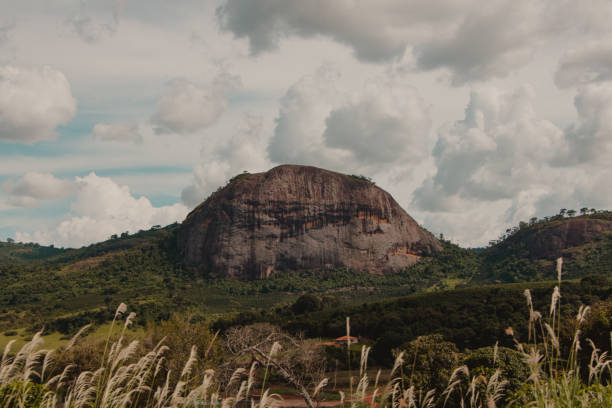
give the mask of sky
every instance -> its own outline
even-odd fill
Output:
[[[189,211],[237,173],[265,171],[279,164],[312,165],[346,173],[367,175],[391,194],[420,225],[463,246],[484,246],[520,221],[557,214],[561,208],[612,209],[612,4],[609,0],[477,0],[216,0],[19,0],[0,0],[0,238],[74,248],[107,239],[112,234],[182,221]]]

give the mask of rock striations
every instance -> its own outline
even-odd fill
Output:
[[[576,247],[589,243],[599,236],[608,233],[612,233],[612,221],[601,219],[580,218],[573,219],[564,219],[548,227],[536,230],[521,238],[531,258],[541,259],[545,258],[554,259],[560,256],[564,256],[564,251]]]
[[[415,264],[421,257],[440,250],[440,244],[431,234],[420,227],[396,202],[388,193],[366,180],[308,166],[282,165],[263,173],[238,175],[192,211],[180,227],[178,238],[179,249],[187,265],[212,276],[245,279],[268,277],[278,270],[324,270],[340,267],[347,267],[379,274],[392,272]]]

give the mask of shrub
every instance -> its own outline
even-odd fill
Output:
[[[464,363],[472,373],[489,377],[493,375],[497,369],[501,372],[500,378],[508,382],[505,390],[510,393],[518,390],[523,382],[530,375],[527,367],[523,361],[521,353],[515,350],[504,347],[485,347],[473,351],[466,355],[464,359]]]
[[[446,387],[453,370],[458,365],[460,358],[460,354],[455,344],[444,340],[443,336],[437,334],[421,336],[416,339],[406,343],[394,352],[396,355],[405,350],[402,378],[406,377],[407,381],[411,386],[413,385],[418,389],[435,389],[439,392],[443,391]]]
[[[44,396],[47,391],[44,385],[34,383],[27,381],[14,381],[6,384],[0,384],[0,405],[4,408],[37,408],[41,406]]]
[[[294,386],[309,408],[315,408],[329,379],[318,380],[324,365],[321,350],[309,342],[296,339],[270,325],[256,325],[228,331],[225,336],[226,346],[233,358],[222,363],[210,356],[215,346],[215,337],[199,316],[176,315],[142,343],[126,338],[126,329],[135,318],[131,312],[122,325],[116,327],[127,311],[123,303],[116,311],[105,343],[90,350],[90,361],[97,362],[88,368],[63,361],[61,355],[87,353],[87,347],[73,348],[82,329],[59,354],[57,367],[53,369],[56,352],[41,350],[42,332],[38,332],[17,353],[11,354],[11,342],[6,348],[0,361],[0,406],[57,408],[143,407],[149,408],[209,406],[266,408],[277,405],[277,400],[264,389],[267,378],[281,378]],[[369,347],[362,346],[359,369],[350,374],[350,391],[340,393],[340,406],[367,406],[415,408],[452,406],[493,408],[505,403],[514,407],[581,407],[612,408],[611,359],[581,334],[591,309],[581,305],[576,316],[574,333],[567,340],[562,338],[560,271],[559,281],[553,292],[549,308],[543,314],[535,309],[529,289],[524,294],[528,304],[527,341],[518,341],[511,327],[506,330],[518,351],[494,347],[482,348],[467,354],[462,366],[452,369],[459,360],[456,346],[439,335],[421,336],[398,349],[386,383],[381,382],[381,371],[372,379],[368,373]],[[216,373],[226,369],[229,362],[238,367],[225,380],[219,381]],[[584,367],[579,364],[583,353],[591,354]],[[199,363],[200,348],[205,346],[204,361]],[[346,319],[346,334],[350,335],[350,324]],[[164,341],[176,348],[174,355]],[[154,343],[159,336],[166,336],[165,340]],[[188,346],[197,341],[200,347]],[[564,339],[570,345],[562,348]],[[254,395],[259,387],[260,395]]]
[[[175,313],[166,321],[157,326],[150,328],[145,338],[150,347],[162,341],[168,348],[165,354],[167,368],[173,373],[173,379],[177,381],[182,368],[184,357],[190,355],[192,348],[196,348],[193,370],[196,381],[201,381],[201,375],[207,368],[214,368],[219,361],[221,352],[219,346],[219,340],[216,335],[210,331],[208,323],[202,316],[191,314],[181,314]]]
[[[318,296],[311,294],[307,293],[299,297],[294,303],[291,307],[292,311],[296,314],[302,314],[317,311],[322,309],[322,300]]]

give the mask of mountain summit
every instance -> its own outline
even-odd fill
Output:
[[[246,279],[267,277],[279,270],[314,270],[321,271],[341,267],[357,269],[376,274],[388,273],[413,265],[422,257],[441,250],[440,244],[431,234],[420,227],[397,203],[391,196],[366,178],[346,175],[309,166],[282,165],[263,173],[238,175],[190,213],[180,227],[178,234],[179,250],[187,265],[211,276]]]

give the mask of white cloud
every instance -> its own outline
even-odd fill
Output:
[[[28,68],[8,66],[0,66],[0,140],[4,141],[30,143],[42,140],[52,140],[56,138],[55,128],[60,125],[68,123],[76,113],[76,101],[72,95],[69,83],[62,73],[49,67],[33,68]]]
[[[416,59],[416,68],[426,70],[445,68],[449,70],[454,84],[458,85],[470,81],[479,81],[505,76],[529,62],[534,52],[544,41],[569,30],[571,21],[578,27],[588,26],[593,19],[591,13],[580,11],[580,21],[575,21],[576,13],[572,14],[568,9],[577,9],[582,6],[567,3],[561,8],[556,1],[538,0],[520,0],[512,2],[495,0],[484,3],[475,0],[424,2],[396,0],[373,1],[363,0],[352,1],[248,0],[227,0],[217,11],[222,28],[240,38],[247,38],[252,55],[279,48],[281,40],[292,37],[313,38],[324,36],[351,47],[359,60],[370,62],[398,61],[407,53],[412,53]],[[559,7],[568,12],[558,12]]]
[[[482,245],[495,238],[507,227],[535,216],[554,215],[561,207],[578,209],[582,207],[609,208],[612,202],[607,180],[612,174],[609,169],[609,163],[612,158],[612,142],[609,136],[612,130],[612,84],[607,82],[586,85],[580,89],[575,103],[579,120],[564,131],[548,121],[538,118],[532,106],[533,92],[529,86],[507,93],[491,88],[485,88],[472,92],[464,119],[442,127],[438,133],[438,140],[433,152],[436,170],[414,193],[413,202],[425,215],[425,222],[432,228],[453,236],[465,244]],[[466,214],[477,219],[485,215],[489,221],[485,224],[467,222]]]
[[[487,245],[489,241],[498,238],[503,231],[512,224],[507,220],[505,216],[509,203],[505,200],[498,201],[464,202],[461,207],[456,207],[454,211],[444,212],[430,212],[426,213],[422,216],[423,222],[431,232],[437,235],[442,233],[446,239],[450,239],[452,242],[459,243],[463,246],[467,246],[478,247]]]
[[[327,146],[351,152],[357,161],[374,164],[391,163],[401,160],[409,160],[414,163],[422,161],[428,154],[428,139],[431,122],[427,107],[415,88],[403,86],[391,83],[372,83],[354,100],[345,105],[331,111],[326,121],[326,127],[323,137]]]
[[[536,48],[541,42],[546,33],[546,9],[543,2],[528,0],[519,0],[514,2],[501,1],[479,2],[460,18],[460,22],[454,30],[445,30],[431,39],[415,46],[417,65],[420,69],[429,70],[444,67],[449,69],[452,74],[452,82],[457,85],[472,81],[481,81],[496,77],[503,77],[526,64],[531,58]]]
[[[106,13],[97,13],[90,9],[89,4],[85,1],[79,2],[79,11],[68,18],[66,23],[73,32],[84,41],[88,43],[94,43],[106,37],[112,36],[118,29],[120,19],[120,15],[124,5],[124,0],[113,0],[111,10],[106,10]]]
[[[11,32],[14,28],[15,27],[13,23],[9,23],[5,24],[1,24],[0,27],[0,46],[4,45],[7,41],[8,43],[9,36]]]
[[[281,38],[296,35],[307,37],[313,37],[319,34],[328,35],[336,40],[354,47],[357,56],[365,60],[386,60],[402,54],[406,46],[397,32],[406,30],[417,18],[413,18],[399,10],[395,10],[406,19],[403,23],[404,30],[399,23],[399,18],[389,18],[388,8],[389,2],[384,5],[362,1],[354,2],[338,1],[334,2],[320,1],[303,2],[298,0],[289,1],[283,0],[260,1],[228,0],[217,12],[223,28],[232,32],[239,38],[248,38],[251,52],[255,55],[278,47]],[[415,14],[422,14],[415,10]]]
[[[612,154],[612,82],[607,81],[585,85],[580,88],[575,98],[575,106],[578,113],[578,121],[567,129],[565,133],[566,141],[565,149],[559,151],[555,164],[560,166],[583,163],[608,165]]]
[[[554,192],[555,184],[563,178],[561,172],[552,169],[550,164],[556,153],[563,145],[563,131],[550,122],[537,118],[532,105],[534,95],[531,87],[522,87],[513,92],[501,92],[493,88],[484,88],[472,92],[463,120],[441,127],[438,132],[438,140],[433,151],[436,170],[413,194],[413,204],[426,213],[425,221],[431,228],[470,245],[485,245],[489,240],[494,239],[508,226],[518,222],[522,216],[533,217],[538,201],[543,197]]]
[[[117,28],[116,22],[100,22],[88,15],[77,14],[68,19],[66,22],[73,31],[84,41],[89,43],[93,43],[100,40],[106,36],[114,34]]]
[[[133,123],[97,123],[93,128],[92,133],[94,137],[104,141],[123,142],[142,143],[143,137],[139,130],[138,125]]]
[[[47,64],[64,73],[79,101],[79,116],[67,127],[58,128],[64,136],[53,144],[7,147],[13,153],[1,155],[0,176],[18,178],[28,172],[80,175],[98,169],[113,170],[115,184],[129,184],[131,193],[164,200],[181,195],[185,203],[193,206],[241,170],[259,171],[284,162],[316,165],[340,171],[370,175],[404,204],[420,202],[422,211],[406,205],[406,209],[437,232],[443,232],[467,243],[484,242],[514,221],[534,214],[549,215],[560,207],[610,206],[608,183],[610,154],[610,44],[612,5],[608,0],[561,0],[509,1],[445,0],[438,1],[366,0],[259,0],[181,1],[169,7],[167,1],[125,2],[121,11],[118,2],[59,0],[48,6],[36,1],[20,2],[1,0],[0,28],[0,66],[35,67]],[[39,101],[55,103],[47,86],[31,85],[33,97],[18,104],[0,104],[0,141],[31,142],[55,138],[56,125],[67,123],[73,115],[51,115],[52,109],[37,109]],[[20,223],[34,211],[14,209],[5,218],[31,232],[55,221],[50,208],[40,212],[40,222]],[[237,91],[225,90],[213,80],[220,70],[238,75],[245,86]],[[235,129],[245,111],[262,118],[260,132]],[[463,114],[470,90],[460,84],[480,82],[464,119]],[[534,84],[537,95],[524,90],[507,93],[490,89],[514,89],[526,82]],[[336,68],[311,74],[324,63]],[[18,68],[41,76],[38,68]],[[4,206],[11,197],[3,191]],[[65,220],[85,216],[75,213]]]
[[[192,183],[181,192],[182,201],[190,207],[195,207],[219,187],[226,183],[230,178],[244,171],[257,172],[267,170],[270,164],[266,157],[262,129],[262,119],[259,117],[246,115],[240,126],[229,139],[224,141],[210,151],[203,151],[203,163],[195,165]]]
[[[607,39],[587,46],[582,45],[580,48],[567,51],[560,60],[558,68],[555,74],[555,82],[559,87],[564,88],[600,81],[612,80],[612,46],[611,39]]]
[[[33,207],[38,205],[41,201],[59,198],[71,195],[76,191],[77,184],[68,180],[56,178],[51,173],[27,172],[18,181],[9,180],[3,186],[4,191],[9,194],[8,203],[18,207]]]
[[[66,220],[59,223],[56,228],[51,231],[38,231],[32,234],[24,233],[17,233],[15,237],[17,241],[28,241],[32,240],[45,244],[53,244],[57,246],[78,247],[107,239],[112,235],[126,231],[133,233],[141,229],[148,229],[154,225],[165,225],[178,221],[182,221],[188,212],[187,208],[181,204],[175,204],[170,206],[154,207],[146,197],[135,198],[130,192],[128,187],[119,185],[109,178],[99,177],[92,173],[85,177],[76,179],[79,189],[76,198],[71,207],[73,214],[68,215]]]
[[[428,139],[431,122],[427,106],[415,88],[393,77],[371,79],[362,88],[350,93],[337,88],[338,74],[324,66],[313,75],[304,77],[290,88],[283,97],[275,130],[268,147],[269,158],[276,163],[312,164],[341,170],[361,169],[375,172],[398,161],[409,160],[415,165],[428,157]]]
[[[195,207],[202,202],[213,192],[219,187],[223,186],[224,183],[228,181],[228,177],[230,166],[226,163],[213,160],[204,164],[196,164],[193,171],[193,179],[191,183],[181,191],[181,199],[184,204],[191,208]]]
[[[459,198],[491,201],[511,198],[526,188],[546,184],[549,180],[543,180],[547,166],[563,143],[563,132],[550,122],[537,118],[532,106],[533,92],[530,87],[523,87],[512,93],[503,93],[491,88],[473,92],[466,110],[465,119],[446,126],[440,129],[437,143],[433,151],[437,169],[437,173],[416,192],[415,201],[423,209],[434,208],[448,202],[450,197],[455,196]],[[532,177],[536,173],[540,177]]]
[[[338,73],[328,67],[322,67],[313,75],[309,75],[304,77],[290,87],[280,101],[280,107],[275,129],[268,146],[268,153],[271,161],[276,163],[291,164],[310,164],[326,167],[343,160],[341,151],[334,152],[327,148],[323,137],[326,127],[325,121],[334,107],[340,105],[342,96],[336,85]]]
[[[173,80],[168,85],[167,92],[158,103],[155,112],[151,117],[151,121],[155,127],[157,133],[167,133],[172,132],[182,134],[192,133],[208,127],[215,123],[227,108],[229,94],[240,85],[240,79],[227,73],[222,73],[206,86],[201,86],[184,79]]]

